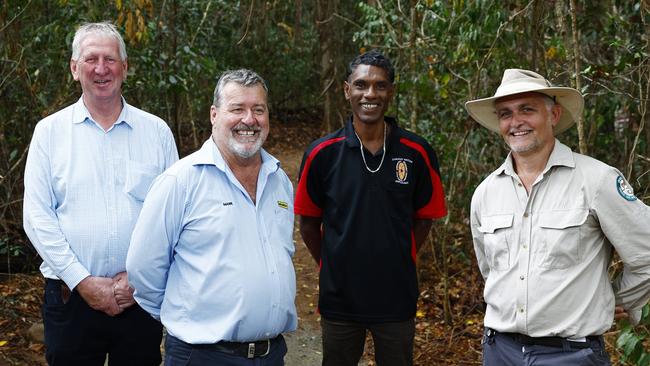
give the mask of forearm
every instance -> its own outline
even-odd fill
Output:
[[[321,218],[300,216],[299,222],[300,224],[300,233],[312,257],[313,257],[317,264],[320,264],[321,258],[321,249],[322,235],[321,228],[322,220]]]
[[[415,219],[413,223],[413,233],[416,246],[416,250],[419,251],[421,247],[426,240],[431,229],[433,225],[433,221],[426,219]]]
[[[613,284],[616,297],[616,305],[621,306],[629,313],[633,323],[637,323],[640,318],[641,308],[650,301],[650,265],[643,268],[638,268],[631,270],[628,266],[624,266],[623,272],[615,279]]]

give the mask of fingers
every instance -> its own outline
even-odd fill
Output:
[[[614,319],[617,320],[625,319],[629,318],[629,315],[622,306],[616,306],[615,309]]]

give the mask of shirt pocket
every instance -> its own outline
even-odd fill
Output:
[[[158,168],[154,165],[146,164],[131,160],[127,162],[126,172],[124,186],[124,192],[128,194],[138,201],[144,201],[147,193],[153,181],[159,174]]]
[[[276,234],[283,245],[284,249],[288,252],[290,256],[293,256],[295,249],[293,242],[294,221],[293,208],[293,202],[287,197],[275,194],[273,203],[274,207],[273,230]]]
[[[571,209],[542,212],[538,213],[538,224],[540,228],[541,258],[540,266],[544,268],[555,269],[565,269],[573,266],[581,262],[583,253],[580,241],[580,227],[586,222],[589,212],[587,209]]]
[[[498,214],[498,215],[481,216],[481,224],[478,230],[483,234],[485,253],[490,269],[499,270],[507,270],[510,266],[510,249],[512,242],[514,214]]]

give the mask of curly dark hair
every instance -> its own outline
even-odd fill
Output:
[[[388,73],[389,80],[392,84],[394,82],[395,72],[394,68],[390,60],[385,56],[377,49],[374,49],[357,56],[350,62],[348,66],[346,79],[349,79],[349,77],[355,70],[359,65],[369,65],[379,67],[386,71],[387,75]]]

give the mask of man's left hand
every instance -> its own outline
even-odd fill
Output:
[[[133,296],[134,290],[128,283],[127,272],[121,272],[113,277],[114,283],[113,287],[116,301],[119,307],[123,310],[135,304],[135,301]]]

